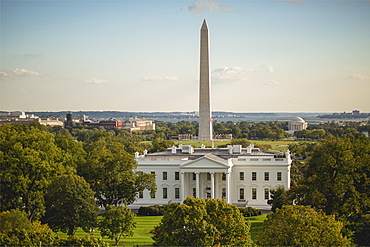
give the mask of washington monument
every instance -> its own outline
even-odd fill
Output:
[[[213,135],[212,126],[211,104],[210,89],[210,79],[209,56],[209,33],[207,24],[205,19],[200,30],[200,72],[199,87],[200,85],[199,94],[199,133],[198,138],[205,141],[208,140],[212,140]]]

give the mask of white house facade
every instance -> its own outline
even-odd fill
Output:
[[[156,175],[157,191],[155,197],[151,197],[149,191],[144,191],[138,195],[138,199],[132,206],[161,205],[171,203],[177,203],[181,204],[186,197],[191,196],[205,199],[209,197],[219,199],[224,199],[229,203],[241,206],[268,206],[267,202],[270,198],[270,189],[282,186],[289,189],[290,181],[290,168],[291,160],[289,152],[279,154],[264,152],[252,145],[242,149],[241,145],[231,145],[226,148],[194,148],[189,145],[181,145],[172,147],[163,152],[136,154],[136,159],[138,163],[137,170]]]

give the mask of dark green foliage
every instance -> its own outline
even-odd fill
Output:
[[[90,185],[92,189],[95,193],[95,197],[98,201],[99,205],[106,207],[108,205],[115,205],[117,206],[121,203],[127,203],[129,204],[135,201],[137,193],[146,189],[150,190],[152,194],[156,192],[155,176],[151,174],[146,174],[142,172],[136,172],[135,169],[137,165],[133,154],[129,153],[125,151],[125,146],[119,137],[115,137],[111,134],[102,132],[97,132],[91,142],[84,146],[87,154],[86,164],[81,165],[77,168],[79,175],[83,176]]]
[[[1,188],[0,192],[1,210],[3,211],[15,208],[20,208],[26,212],[30,220],[35,220],[40,218],[44,212],[44,192],[53,179],[62,174],[75,172],[74,168],[80,158],[74,159],[78,156],[70,152],[81,152],[79,145],[75,145],[73,140],[65,136],[56,136],[46,131],[46,127],[34,123],[32,124],[5,124],[0,126],[0,178]]]
[[[249,217],[261,215],[262,211],[251,207],[246,207],[240,208],[242,207],[238,208],[241,214],[245,217]]]
[[[189,197],[180,205],[174,204],[170,204],[166,210],[161,222],[155,229],[154,235],[155,245],[164,246],[203,246],[222,245],[245,246],[249,246],[253,244],[249,234],[250,224],[244,220],[243,216],[236,206],[228,204],[223,200],[211,199],[204,200],[202,199]]]
[[[273,211],[271,212],[276,212],[276,209],[280,209],[285,205],[292,205],[293,203],[290,199],[289,201],[288,193],[284,186],[280,186],[275,189],[272,189],[271,192],[271,198],[267,203],[272,206],[271,210]]]
[[[99,229],[103,237],[107,235],[110,239],[115,240],[116,247],[119,243],[119,241],[122,237],[124,238],[129,236],[133,236],[134,233],[133,230],[136,224],[134,218],[135,218],[135,214],[131,212],[129,208],[121,206],[116,207],[108,206],[105,213],[103,215],[103,220],[99,222]]]
[[[31,222],[29,221],[25,212],[18,209],[12,209],[14,210],[7,211],[0,213],[0,246],[51,246],[57,244],[57,240],[53,232],[47,225],[43,225],[38,221]]]
[[[43,221],[49,224],[49,226],[54,230],[64,232],[72,236],[78,227],[82,227],[85,232],[89,232],[89,230],[97,224],[97,217],[99,210],[94,199],[94,194],[89,185],[83,178],[76,175],[64,175],[55,179],[48,188],[45,198],[46,212]]]
[[[73,235],[72,236],[68,236],[67,238],[60,239],[58,243],[58,246],[80,247],[88,247],[92,246],[97,247],[108,247],[109,245],[109,243],[103,241],[102,238],[97,237],[88,235],[83,236],[85,237],[80,237]]]
[[[168,206],[169,205],[162,205],[164,206],[158,205],[153,205],[155,206],[140,207],[138,213],[139,215],[148,216],[161,216],[163,215],[165,211]]]
[[[326,215],[322,212],[317,212],[313,209],[307,206],[283,206],[282,209],[277,209],[276,212],[268,215],[264,223],[261,234],[258,239],[258,245],[263,246],[345,246],[349,245],[349,241],[342,235],[343,223],[339,221],[336,221],[334,215]]]

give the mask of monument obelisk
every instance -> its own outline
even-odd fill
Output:
[[[213,135],[212,126],[211,104],[210,89],[210,79],[209,56],[209,32],[206,20],[204,20],[200,32],[200,62],[199,97],[199,133],[198,138],[204,141],[208,140],[212,140]]]

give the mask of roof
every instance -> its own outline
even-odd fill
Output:
[[[229,152],[229,148],[194,148],[192,153],[191,154],[182,152],[182,149],[178,148],[176,148],[176,152],[174,154],[172,151],[172,147],[168,149],[160,152],[150,153],[146,154],[146,156],[181,156],[188,157],[190,161],[191,160],[196,159],[200,157],[205,156],[209,157],[211,159],[223,160],[231,158],[235,158],[241,156],[267,156],[276,155],[276,153],[260,151],[260,150],[256,148],[252,149],[252,152],[248,153],[246,148],[242,148],[240,153],[234,153],[230,154]]]

